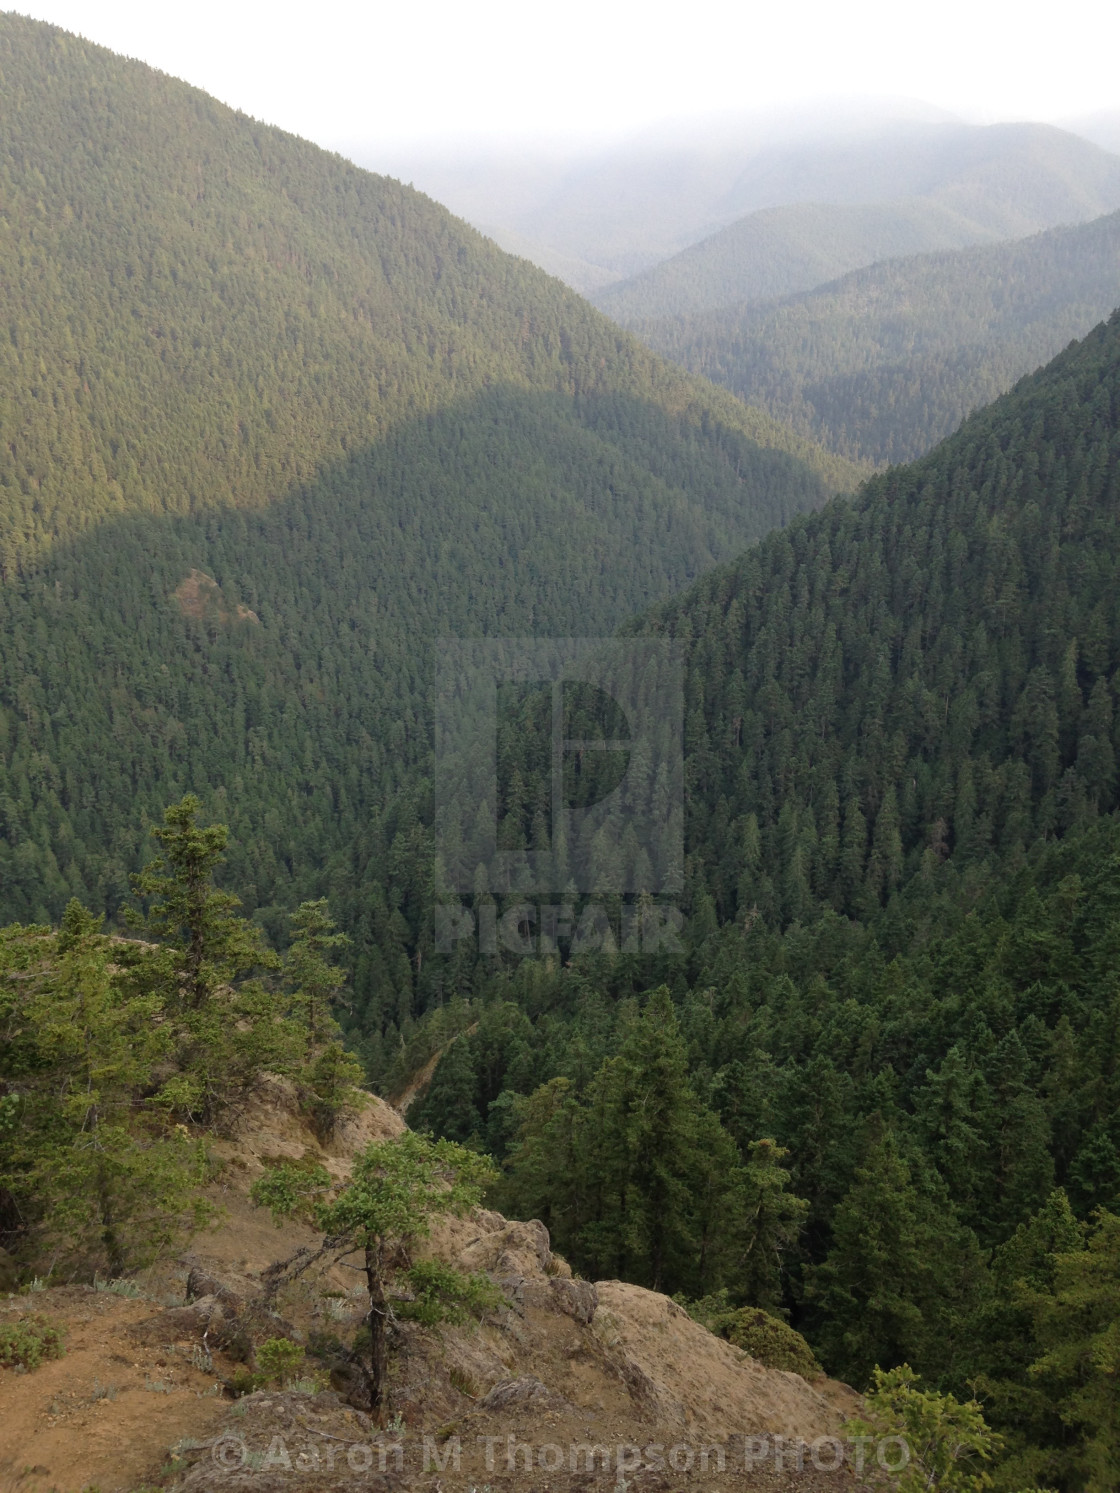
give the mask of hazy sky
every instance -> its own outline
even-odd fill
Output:
[[[889,94],[923,98],[975,120],[1045,119],[1120,106],[1120,7],[1112,0],[940,0],[920,6],[901,0],[766,0],[680,0],[568,0],[548,6],[517,0],[428,0],[424,3],[343,0],[193,1],[177,5],[151,0],[34,0],[30,12],[197,84],[231,104],[325,144],[420,141],[496,134],[517,142],[535,135],[583,137],[618,133],[656,120],[721,109],[750,110],[822,96]]]

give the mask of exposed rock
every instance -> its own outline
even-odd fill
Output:
[[[856,1414],[857,1396],[842,1404],[834,1395],[828,1398],[797,1374],[767,1368],[692,1321],[680,1307],[666,1297],[623,1282],[611,1281],[597,1283],[598,1306],[591,1327],[641,1414],[654,1418],[668,1432],[695,1428],[725,1432],[748,1425],[758,1431],[808,1439],[835,1431],[841,1413]]]
[[[493,1276],[496,1285],[501,1291],[509,1307],[520,1315],[524,1315],[526,1300],[526,1281],[524,1277],[517,1275]]]
[[[585,1326],[591,1324],[598,1306],[598,1291],[593,1283],[581,1280],[553,1277],[549,1282],[550,1293],[557,1308]]]
[[[534,1376],[523,1376],[515,1379],[503,1381],[494,1386],[479,1402],[480,1409],[494,1413],[529,1407],[535,1409],[556,1411],[568,1408],[567,1402]]]
[[[551,1252],[548,1230],[540,1221],[516,1222],[502,1219],[499,1228],[487,1227],[460,1250],[459,1259],[464,1270],[489,1272],[496,1280],[518,1278],[529,1280],[547,1275],[570,1276],[570,1268]],[[500,1215],[472,1216],[472,1224],[488,1224]]]
[[[140,1343],[172,1343],[184,1341],[201,1341],[204,1337],[213,1339],[216,1344],[227,1337],[232,1326],[232,1316],[227,1314],[217,1295],[211,1294],[201,1297],[187,1305],[163,1311],[132,1326],[129,1333]]]
[[[201,1267],[196,1266],[191,1268],[186,1281],[186,1294],[189,1304],[208,1297],[213,1297],[218,1301],[225,1312],[232,1316],[239,1315],[244,1305],[244,1295]]]

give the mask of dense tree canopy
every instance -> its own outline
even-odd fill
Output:
[[[0,19],[0,736],[0,914],[25,920],[57,920],[71,895],[115,915],[165,802],[192,791],[230,828],[229,873],[246,905],[282,944],[290,909],[386,863],[399,830],[393,887],[369,915],[393,925],[412,894],[414,836],[424,836],[431,652],[445,635],[605,632],[847,481],[852,470],[720,392],[661,362],[557,282],[505,254],[422,195],[227,109],[192,88],[41,24],[8,13]],[[379,931],[387,963],[368,978],[400,985],[399,940]]]

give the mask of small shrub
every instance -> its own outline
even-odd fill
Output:
[[[44,1360],[60,1358],[64,1352],[64,1330],[39,1314],[30,1314],[20,1318],[17,1322],[0,1327],[0,1366],[31,1371],[39,1367]]]
[[[94,1285],[95,1291],[110,1293],[126,1299],[137,1299],[143,1296],[143,1291],[135,1282],[124,1279],[115,1279],[107,1281],[95,1278]]]
[[[304,1349],[287,1338],[273,1338],[264,1343],[255,1351],[260,1384],[274,1383],[280,1385],[295,1377],[304,1357]]]
[[[239,1397],[253,1393],[259,1386],[257,1377],[247,1366],[239,1365],[233,1372],[229,1381],[229,1387],[234,1396]]]
[[[806,1340],[785,1322],[759,1308],[729,1306],[727,1290],[693,1301],[681,1297],[673,1298],[687,1310],[690,1316],[714,1334],[730,1342],[767,1367],[798,1373],[807,1378],[818,1377],[823,1371]]]
[[[437,1261],[427,1260],[414,1263],[407,1272],[408,1281],[414,1293],[413,1301],[402,1303],[398,1310],[400,1316],[430,1326],[443,1322],[462,1323],[471,1315],[480,1316],[500,1305],[502,1298],[500,1292],[487,1277],[477,1274],[465,1274]]]
[[[319,1372],[290,1380],[285,1387],[291,1392],[312,1395],[320,1394],[329,1387],[329,1381],[327,1377]]]
[[[806,1340],[782,1320],[756,1308],[742,1308],[730,1314],[730,1320],[720,1334],[767,1367],[793,1372],[808,1378],[819,1376],[823,1371]]]

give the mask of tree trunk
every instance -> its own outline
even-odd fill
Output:
[[[367,1244],[365,1252],[365,1267],[370,1303],[368,1320],[370,1333],[370,1354],[368,1380],[372,1409],[376,1410],[382,1403],[388,1355],[387,1326],[388,1303],[386,1298],[381,1256],[382,1247],[380,1240],[375,1244]]]

